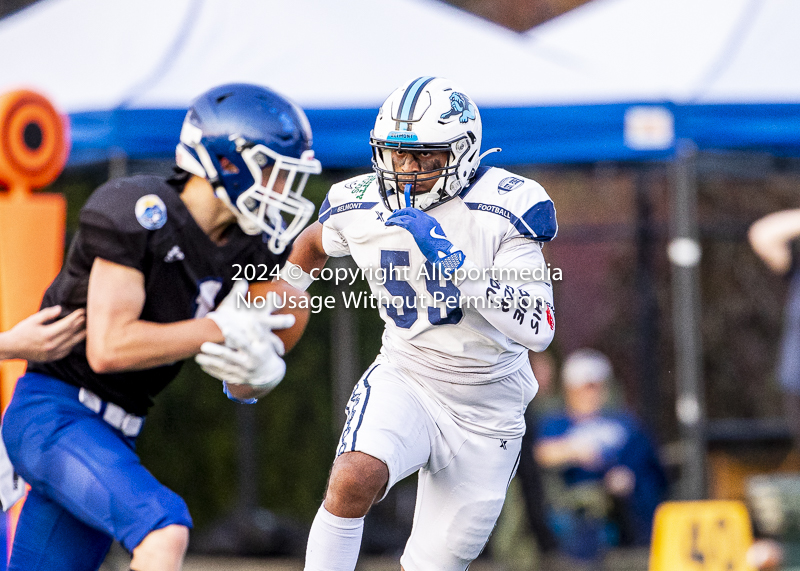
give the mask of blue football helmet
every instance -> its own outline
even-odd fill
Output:
[[[314,204],[301,195],[309,175],[321,173],[321,163],[314,158],[310,125],[302,109],[282,96],[264,87],[246,84],[229,84],[214,88],[198,97],[192,104],[185,118],[176,150],[176,162],[180,168],[208,180],[214,188],[217,196],[232,210],[242,230],[251,235],[266,233],[269,247],[274,253],[282,253],[291,240],[303,229],[314,211]]]

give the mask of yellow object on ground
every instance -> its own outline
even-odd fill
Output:
[[[660,505],[655,514],[649,566],[649,571],[757,571],[746,562],[745,555],[753,540],[750,519],[744,503],[737,501],[702,501],[666,502]]]

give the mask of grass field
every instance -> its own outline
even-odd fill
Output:
[[[303,559],[259,558],[242,558],[199,556],[189,556],[185,562],[183,571],[303,571]],[[400,567],[398,559],[390,558],[366,558],[357,566],[357,571],[398,571]],[[102,567],[100,571],[127,571],[129,559],[122,556],[113,555]],[[470,567],[471,571],[501,571],[500,567],[491,562],[478,561]]]
[[[298,558],[242,558],[199,556],[189,555],[184,563],[183,571],[303,571],[303,560]],[[592,569],[596,571],[647,571],[647,549],[634,549],[632,550],[614,550],[607,555],[601,567]],[[362,558],[356,571],[400,571],[399,561],[395,558]],[[543,562],[541,567],[524,571],[583,571],[592,568],[578,565],[573,562],[562,559],[554,559]],[[100,571],[127,571],[129,559],[122,553],[115,550]],[[480,558],[469,567],[470,571],[522,571],[524,570],[501,566],[488,558]]]

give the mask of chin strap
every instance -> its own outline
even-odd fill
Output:
[[[439,197],[438,193],[429,192],[416,197],[416,203],[415,207],[423,211],[432,205]]]
[[[257,235],[261,233],[261,229],[253,221],[248,218],[237,208],[233,205],[225,189],[221,186],[216,186],[214,190],[215,196],[224,203],[235,216],[239,226],[247,235]]]
[[[206,171],[197,159],[191,155],[183,143],[179,143],[176,148],[176,163],[178,167],[185,171],[202,178],[207,179]]]

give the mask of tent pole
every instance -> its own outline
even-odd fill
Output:
[[[659,312],[655,284],[654,269],[656,239],[653,216],[653,208],[651,192],[657,172],[652,166],[638,165],[635,172],[636,232],[636,262],[635,271],[638,341],[636,350],[637,356],[637,371],[639,392],[638,400],[644,421],[651,434],[660,434],[660,425],[661,395],[659,373]]]
[[[116,147],[111,150],[108,162],[108,180],[112,180],[118,178],[122,178],[128,176],[129,172],[128,157],[126,152],[122,148]]]
[[[705,413],[701,334],[700,329],[700,291],[699,268],[701,250],[698,238],[697,197],[696,147],[691,141],[679,141],[674,169],[674,179],[672,233],[668,254],[672,267],[672,306],[677,387],[676,410],[681,433],[684,464],[679,489],[680,499],[700,499],[705,497]]]

